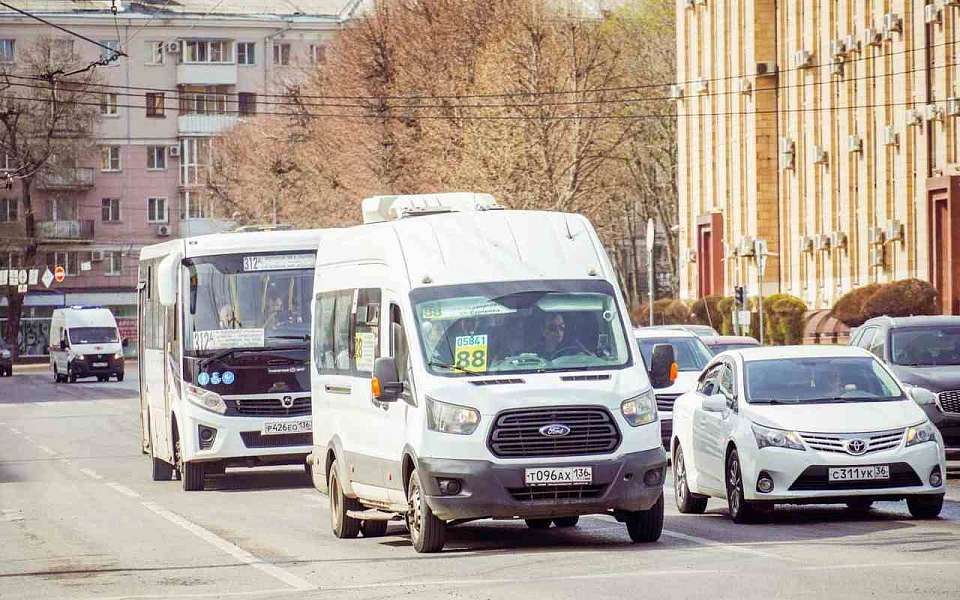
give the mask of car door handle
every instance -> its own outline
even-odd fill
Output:
[[[324,389],[328,393],[342,395],[349,395],[353,392],[350,386],[325,385]]]

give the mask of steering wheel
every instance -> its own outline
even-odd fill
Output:
[[[570,345],[559,348],[553,353],[553,359],[576,354],[585,354],[596,357],[597,355],[589,350],[578,341],[574,341],[574,345]]]

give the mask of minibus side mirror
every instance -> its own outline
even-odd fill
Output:
[[[404,388],[403,383],[399,380],[399,376],[395,359],[391,357],[384,357],[375,359],[371,386],[373,395],[376,400],[382,402],[395,402],[402,393]]]
[[[59,345],[61,351],[65,351],[67,348],[67,342],[65,338],[61,338]]]
[[[127,338],[123,338],[121,343],[123,348],[125,349],[129,347],[129,339]]]
[[[171,254],[164,258],[160,263],[157,270],[157,288],[159,300],[162,305],[169,306],[175,305],[177,300],[178,276],[179,267],[181,260],[179,255],[175,254]]]
[[[666,388],[673,384],[677,376],[677,368],[674,349],[671,344],[657,344],[653,347],[651,359],[651,366],[649,372],[651,384],[654,388]]]

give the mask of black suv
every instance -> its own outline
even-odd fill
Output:
[[[904,384],[928,390],[936,395],[937,403],[923,406],[930,419],[940,430],[943,435],[948,455],[960,455],[960,316],[922,316],[897,318],[887,317],[878,317],[865,322],[852,336],[850,344],[865,348],[872,352],[891,368]]]

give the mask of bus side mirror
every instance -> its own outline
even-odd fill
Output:
[[[657,344],[652,348],[651,365],[649,372],[652,387],[657,388],[665,388],[670,386],[676,378],[676,373],[677,369],[675,361],[675,353],[672,344]]]
[[[65,351],[67,348],[67,344],[66,339],[62,338],[60,339],[59,346],[61,351]]]
[[[376,358],[374,363],[373,376],[371,380],[371,387],[374,398],[380,402],[395,402],[403,391],[403,383],[399,380],[399,376],[395,359],[391,357]]]
[[[160,263],[157,270],[157,288],[159,300],[162,305],[169,306],[175,305],[177,300],[178,274],[178,269],[181,259],[179,255],[175,254],[171,254],[164,258]]]

